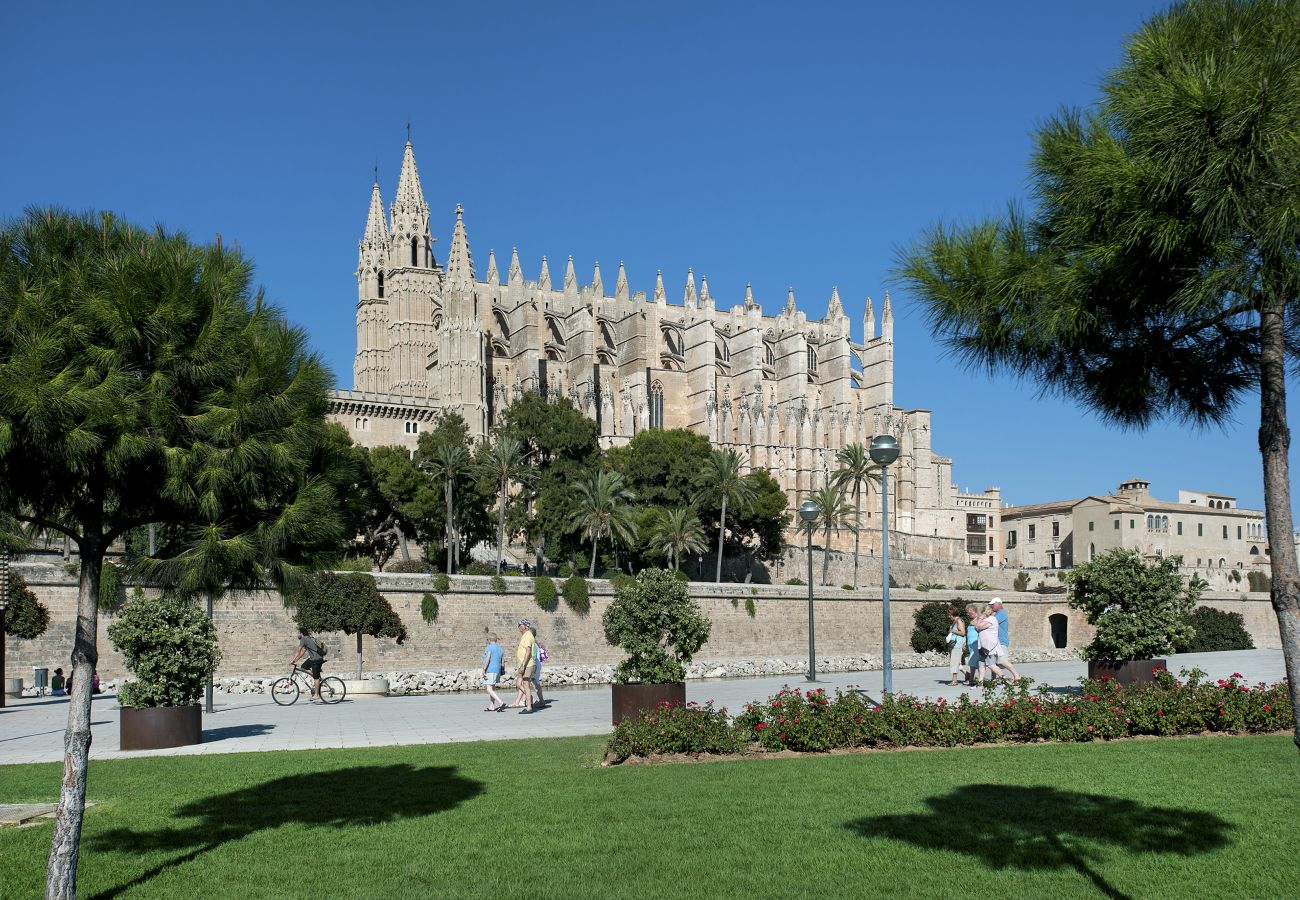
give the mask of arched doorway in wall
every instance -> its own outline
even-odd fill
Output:
[[[1068,618],[1065,614],[1057,613],[1049,616],[1048,622],[1053,646],[1059,649],[1066,648],[1068,641]]]

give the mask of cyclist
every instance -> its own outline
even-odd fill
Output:
[[[301,667],[312,675],[312,691],[309,702],[314,702],[321,699],[321,671],[324,659],[323,648],[319,641],[314,637],[303,627],[299,627],[299,644],[296,652],[291,662],[291,666],[296,666],[301,658],[307,657]]]

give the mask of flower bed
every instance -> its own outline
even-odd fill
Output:
[[[823,752],[837,749],[948,746],[1001,742],[1082,741],[1149,735],[1274,732],[1289,728],[1292,712],[1285,683],[1245,685],[1239,674],[1210,683],[1202,670],[1182,671],[1182,680],[1161,669],[1154,683],[1124,687],[1112,679],[1084,680],[1080,695],[1060,695],[1045,687],[1031,693],[1029,682],[989,690],[980,702],[964,696],[953,702],[896,695],[877,705],[856,692],[828,695],[821,689],[805,692],[787,687],[765,702],[750,703],[735,718],[709,704],[668,705],[617,726],[607,748],[606,761],[614,762],[657,754],[733,754],[784,750]]]

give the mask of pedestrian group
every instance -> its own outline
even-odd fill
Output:
[[[987,605],[970,604],[965,608],[966,617],[965,622],[955,607],[948,610],[950,626],[947,638],[949,653],[950,685],[956,686],[960,678],[970,686],[979,686],[993,678],[1009,678],[1013,683],[1022,677],[1009,661],[1009,638],[1008,617],[1000,597],[994,597]]]

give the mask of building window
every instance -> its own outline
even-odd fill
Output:
[[[650,419],[650,427],[656,429],[662,429],[664,426],[663,409],[663,391],[662,386],[659,382],[655,382],[651,388],[649,405]]]
[[[384,297],[384,275],[382,271],[378,273],[377,286],[378,284],[378,298],[383,299]]]
[[[1014,548],[1017,544],[1017,533],[1014,529],[1007,532],[1006,543],[1006,548],[1009,549]]]
[[[1238,525],[1237,530],[1237,539],[1240,540],[1242,539],[1242,527]]]
[[[1028,527],[1028,542],[1034,542],[1036,538],[1036,525],[1031,523]]]
[[[419,423],[416,421],[407,421],[405,424],[405,433],[410,434],[417,434],[419,430]]]
[[[1197,529],[1197,533],[1198,537],[1203,537],[1203,524],[1198,522]]]
[[[982,514],[967,514],[967,531],[982,533],[986,531],[987,525],[987,517]]]
[[[818,362],[816,348],[809,346],[807,350],[808,370],[809,374],[816,374],[818,370]]]
[[[1131,530],[1135,529],[1136,525],[1136,520],[1134,519],[1130,519],[1130,528]]]
[[[1053,521],[1051,524],[1052,538],[1057,540],[1060,536],[1060,529],[1059,522]]]
[[[1114,521],[1114,529],[1117,530],[1121,527],[1120,519],[1116,518]]]
[[[1224,525],[1222,528],[1222,536],[1224,540],[1228,539],[1228,526]]]
[[[1155,526],[1155,518],[1151,515],[1146,516],[1146,526],[1148,531],[1154,530]]]
[[[1088,525],[1088,530],[1091,532],[1095,530],[1095,522],[1089,520]]]
[[[1089,543],[1089,561],[1095,559],[1096,554],[1096,550],[1095,543]]]
[[[1183,523],[1179,521],[1176,525],[1176,532],[1180,537],[1183,533]]]

